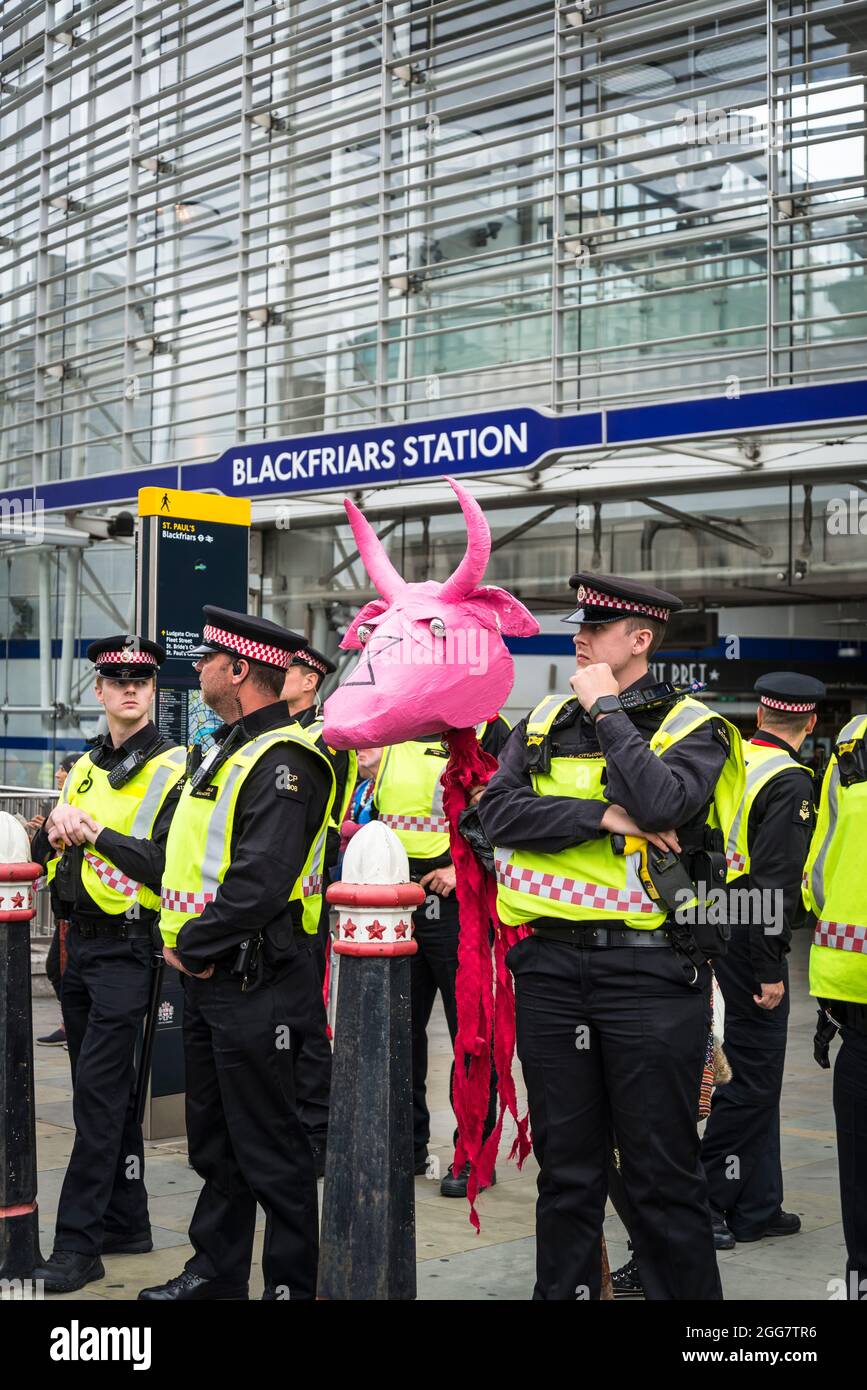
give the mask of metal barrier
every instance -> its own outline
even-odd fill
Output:
[[[47,816],[59,798],[59,792],[54,789],[37,789],[0,784],[0,810],[17,816],[28,822],[35,816]],[[36,894],[36,914],[31,924],[31,938],[52,938],[54,926],[48,891],[41,891]]]

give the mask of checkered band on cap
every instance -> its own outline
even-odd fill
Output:
[[[259,661],[288,670],[294,653],[265,643],[249,639],[238,634],[207,624],[203,631],[203,641],[219,644],[250,660]]]
[[[294,653],[293,658],[293,664],[299,664],[306,665],[313,668],[323,674],[328,674],[328,668],[325,663],[306,650],[302,649]]]
[[[765,695],[760,695],[760,703],[770,708],[789,712],[806,713],[815,712],[817,705],[815,701],[799,703],[795,703],[778,700]]]
[[[124,665],[142,665],[155,667],[159,664],[156,656],[151,652],[129,648],[121,650],[99,652],[94,661],[94,665],[98,666],[103,664]]]
[[[582,584],[578,588],[576,592],[576,598],[579,603],[589,605],[614,609],[628,613],[641,613],[664,621],[668,620],[671,610],[667,608],[642,604],[636,601],[608,595]]]

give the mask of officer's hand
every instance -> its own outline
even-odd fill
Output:
[[[589,710],[595,701],[602,695],[619,695],[619,686],[608,663],[593,663],[578,671],[570,678],[570,685],[585,710]]]
[[[89,823],[83,827],[83,832],[87,841],[94,845],[99,835],[105,827],[105,826],[89,817]]]
[[[180,959],[175,950],[164,945],[162,954],[165,962],[180,972],[192,978],[207,979],[214,973],[214,964],[208,965],[205,970],[197,974],[191,972],[181,963]]]
[[[600,823],[601,828],[613,834],[642,838],[664,851],[671,849],[678,853],[681,849],[676,830],[649,831],[644,829],[618,804],[613,803],[606,808]]]
[[[779,982],[777,983],[764,983],[760,984],[761,994],[752,996],[755,1002],[760,1008],[771,1010],[777,1007],[783,998],[785,991],[785,983]]]
[[[432,891],[446,897],[456,888],[456,871],[454,865],[449,865],[431,871],[419,880],[422,887],[430,887]]]
[[[63,804],[55,807],[49,817],[47,824],[49,840],[53,847],[57,848],[62,844],[70,844],[79,845],[85,843],[87,838],[84,827],[95,828],[96,823],[87,813],[76,807]]]

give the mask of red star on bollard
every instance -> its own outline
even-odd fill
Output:
[[[356,924],[350,920],[347,920],[343,925],[343,932],[346,937],[351,938],[355,938]]]
[[[19,892],[10,899],[14,908],[19,909],[23,907],[25,900],[23,895]]]
[[[371,940],[382,940],[386,926],[375,919],[370,925],[368,929],[368,935]]]
[[[402,921],[395,925],[395,937],[399,939],[404,937],[405,939],[408,928],[408,922]]]

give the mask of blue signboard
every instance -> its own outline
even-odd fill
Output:
[[[725,395],[558,415],[532,406],[307,435],[283,440],[233,445],[216,460],[92,475],[0,493],[0,503],[8,505],[39,503],[47,510],[133,501],[142,485],[175,488],[252,498],[370,487],[454,475],[525,470],[568,453],[619,445],[653,445],[659,441],[702,439],[818,424],[838,425],[867,418],[867,381],[857,380],[741,393],[734,382]]]

